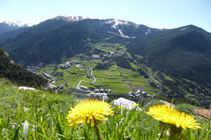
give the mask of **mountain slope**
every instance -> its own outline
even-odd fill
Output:
[[[15,84],[24,86],[39,87],[44,86],[46,85],[48,81],[42,77],[28,71],[24,69],[20,66],[14,63],[4,51],[0,46],[0,78],[6,78],[10,80]]]
[[[211,49],[210,34],[203,30],[193,25],[187,26],[175,29],[169,30],[157,37],[138,46],[139,42],[133,42],[128,50],[129,52],[143,55],[145,60],[146,64],[151,67],[155,70],[163,72],[173,77],[183,77],[197,82],[207,83],[204,81],[211,81],[211,62],[210,64]],[[137,50],[142,50],[142,52],[136,51]]]
[[[85,45],[85,40],[89,37],[94,35],[88,32],[88,31],[83,23],[76,23],[72,22],[74,23],[67,24],[58,28],[50,30],[50,31],[39,33],[26,38],[21,42],[16,42],[12,45],[5,48],[9,53],[12,59],[21,64],[24,66],[25,65],[43,63],[61,63],[61,59],[64,57],[68,58],[72,56],[77,53],[83,52],[88,47],[86,46]],[[14,45],[15,47],[12,46]]]

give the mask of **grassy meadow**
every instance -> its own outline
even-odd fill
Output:
[[[79,101],[73,96],[65,93],[59,94],[50,93],[45,91],[37,90],[39,91],[19,90],[11,86],[8,86],[1,83],[0,86],[0,101],[1,99],[0,108],[0,139],[4,140],[10,139],[17,140],[21,139],[54,140],[76,140],[80,139],[89,140],[97,140],[94,130],[90,125],[86,123],[77,125],[73,127],[68,126],[66,116],[71,107],[74,107]],[[108,116],[108,120],[103,121],[99,122],[98,126],[99,130],[100,137],[104,140],[143,140],[168,139],[168,136],[166,134],[167,128],[160,129],[159,122],[155,120],[150,116],[145,113],[145,111],[121,109],[111,103],[114,112],[114,116]],[[197,117],[201,125],[202,129],[196,130],[188,129],[187,132],[183,130],[182,133],[186,136],[188,140],[207,140],[211,138],[211,132],[210,125],[209,121],[204,120]],[[143,110],[145,109],[141,107]]]

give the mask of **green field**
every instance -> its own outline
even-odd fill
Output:
[[[149,85],[148,80],[149,79],[144,78],[138,71],[134,71],[130,69],[126,69],[113,65],[108,69],[107,70],[101,69],[96,69],[93,71],[93,75],[94,75],[96,79],[96,83],[90,83],[94,81],[93,77],[90,75],[90,71],[87,67],[91,67],[95,68],[96,64],[102,61],[101,59],[98,60],[92,59],[88,61],[86,56],[80,57],[82,56],[77,56],[73,58],[71,58],[70,62],[73,60],[78,61],[78,65],[74,64],[70,67],[66,69],[61,69],[59,65],[52,64],[45,67],[41,69],[41,71],[37,74],[41,74],[42,70],[46,72],[55,78],[56,82],[54,85],[56,86],[61,85],[65,85],[65,89],[72,88],[76,88],[78,84],[81,80],[85,80],[81,82],[80,86],[85,86],[92,90],[95,88],[101,88],[110,89],[115,92],[120,93],[127,93],[131,90],[135,90],[135,85],[142,86],[143,86],[143,89],[150,93],[154,93],[155,89],[154,89]],[[130,63],[133,69],[136,70],[139,68],[134,63]],[[111,47],[109,48],[113,49],[120,46],[118,44]],[[101,43],[103,44],[98,44],[101,50],[105,44]],[[80,67],[76,67],[76,66],[80,65]]]
[[[103,87],[106,89],[110,89],[115,92],[118,93],[128,93],[130,90],[121,84],[117,83],[103,83]]]

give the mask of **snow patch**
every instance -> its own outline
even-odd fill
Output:
[[[110,27],[117,29],[118,25],[129,25],[128,21],[120,20],[115,19],[107,21],[106,20],[105,24],[114,24]]]
[[[77,21],[87,19],[93,19],[89,17],[75,16],[71,16],[61,15],[63,16],[58,16],[53,19],[64,19],[68,22],[73,21]]]
[[[129,38],[131,38],[129,36],[125,36],[121,31],[119,28],[118,30],[122,37]]]
[[[183,28],[180,30],[183,31],[187,29],[187,27]]]
[[[146,33],[145,31],[145,35],[149,34],[150,32],[151,34],[151,31],[149,27]]]
[[[33,24],[27,23],[20,21],[15,22],[11,21],[4,21],[0,22],[1,23],[8,24],[9,26],[13,26],[24,27],[28,27],[33,26]]]

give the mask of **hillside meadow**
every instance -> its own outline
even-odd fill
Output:
[[[55,94],[40,90],[34,91],[23,90],[19,90],[15,87],[10,86],[0,83],[0,101],[1,99],[0,107],[0,139],[11,139],[15,140],[24,139],[35,139],[42,140],[46,139],[71,140],[81,139],[88,140],[95,140],[99,139],[96,134],[93,127],[92,127],[87,123],[78,124],[74,127],[69,126],[66,118],[69,111],[82,100],[80,99],[76,99],[73,95],[69,95],[65,92],[60,94]],[[140,140],[145,139],[149,140],[162,139],[168,139],[167,131],[170,130],[166,127],[161,129],[159,126],[159,122],[155,120],[150,116],[145,113],[145,109],[140,106],[143,111],[140,111],[136,109],[129,110],[121,108],[114,106],[111,101],[110,105],[113,111],[113,115],[106,116],[108,119],[103,121],[99,121],[96,126],[99,130],[99,136],[104,140]],[[182,130],[182,134],[189,140],[207,140],[211,138],[211,131],[209,122],[196,116],[197,120],[201,125],[201,129],[196,130],[188,129],[186,131]]]

